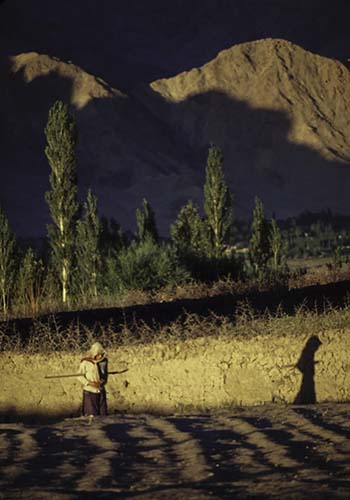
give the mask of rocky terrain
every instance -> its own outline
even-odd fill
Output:
[[[350,73],[341,63],[309,53],[284,40],[267,39],[236,46],[221,52],[212,62],[169,79],[158,80],[152,83],[144,100],[150,108],[171,125],[175,133],[205,160],[207,146],[211,141],[222,146],[225,158],[225,168],[232,190],[236,194],[237,212],[256,194],[262,197],[270,213],[276,211],[279,216],[284,217],[295,211],[316,210],[328,207],[341,212],[347,210],[347,194],[349,187],[350,144],[349,139]]]

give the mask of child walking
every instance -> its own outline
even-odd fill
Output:
[[[82,412],[84,416],[103,416],[107,415],[107,400],[105,386],[108,379],[108,360],[103,347],[98,341],[92,344],[87,357],[86,357],[81,360],[79,371],[81,375],[79,379],[83,386],[83,405]]]

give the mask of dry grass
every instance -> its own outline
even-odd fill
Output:
[[[134,320],[134,324],[115,326],[112,321],[106,325],[98,324],[92,329],[73,322],[63,329],[54,316],[50,317],[49,321],[45,323],[38,321],[34,322],[33,328],[24,342],[15,331],[10,334],[0,327],[0,351],[24,352],[28,353],[41,352],[79,352],[86,349],[97,339],[108,348],[136,345],[158,342],[169,343],[202,337],[228,338],[232,337],[249,338],[258,336],[285,337],[318,335],[323,331],[335,329],[340,330],[348,328],[350,321],[350,311],[349,304],[342,308],[327,307],[321,312],[301,306],[291,316],[279,309],[274,313],[267,311],[258,314],[247,302],[242,302],[238,306],[234,322],[225,316],[218,316],[213,313],[206,317],[188,313],[176,321],[164,326],[155,324],[150,326],[143,322]]]
[[[276,312],[257,313],[247,302],[242,301],[237,309],[234,322],[228,318],[217,316],[212,313],[208,318],[189,313],[170,324],[163,326],[155,324],[150,326],[144,322],[135,320],[132,325],[125,320],[123,325],[111,323],[106,324],[98,324],[92,329],[80,324],[76,321],[63,328],[55,315],[60,309],[54,303],[47,312],[52,313],[48,320],[42,322],[40,318],[33,320],[33,326],[24,341],[16,330],[9,333],[7,323],[0,324],[0,351],[42,352],[63,351],[80,351],[86,349],[96,337],[107,347],[141,344],[157,341],[168,342],[208,336],[233,336],[249,337],[255,335],[289,336],[299,334],[318,335],[322,330],[347,328],[350,323],[350,311],[348,307],[340,308],[328,307],[322,312],[309,310],[301,305],[294,315],[289,315],[280,310]],[[238,282],[226,277],[211,284],[192,282],[176,287],[167,287],[153,293],[138,291],[134,291],[117,298],[104,298],[89,306],[76,305],[75,310],[116,307],[120,308],[143,304],[169,302],[184,299],[201,299],[228,294],[247,294],[252,291],[269,290],[269,284],[260,284],[249,282]],[[350,279],[349,266],[343,266],[335,276],[334,271],[323,263],[319,266],[313,265],[304,273],[293,272],[289,281],[289,289],[328,283]]]
[[[320,258],[318,259],[302,259],[294,261],[290,267],[291,273],[289,280],[289,288],[299,288],[316,285],[322,285],[341,281],[350,280],[350,269],[349,264],[344,264],[339,268],[335,268],[332,264],[330,258]]]

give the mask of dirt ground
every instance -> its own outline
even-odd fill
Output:
[[[122,414],[105,417],[67,419],[48,424],[0,423],[0,498],[50,499],[64,500],[81,498],[188,499],[242,498],[307,499],[349,498],[350,484],[350,404],[288,405],[274,405],[239,407],[203,414],[157,416],[149,414]]]

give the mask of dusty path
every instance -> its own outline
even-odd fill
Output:
[[[325,404],[305,406],[287,406],[275,405],[227,410],[204,415],[170,416],[138,415],[113,416],[92,420],[69,419],[53,424],[34,425],[6,423],[0,424],[0,498],[55,499],[98,498],[173,499],[244,498],[309,499],[350,498],[350,404]]]

